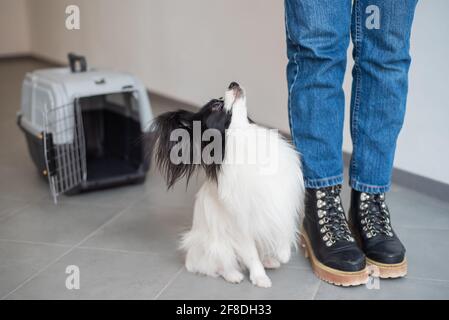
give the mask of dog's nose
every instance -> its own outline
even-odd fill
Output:
[[[239,87],[239,84],[235,82],[231,82],[228,88],[231,90]]]

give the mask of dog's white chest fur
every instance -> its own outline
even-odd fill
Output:
[[[286,242],[290,244],[294,241],[297,228],[297,220],[300,209],[302,189],[302,176],[298,156],[288,143],[275,131],[266,129],[253,124],[249,124],[243,128],[232,129],[227,132],[226,151],[225,159],[219,176],[218,189],[218,198],[232,214],[234,220],[241,232],[251,235],[265,253],[273,253],[281,244]]]

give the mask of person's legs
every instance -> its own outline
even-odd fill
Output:
[[[416,0],[354,0],[351,31],[354,46],[353,55],[355,62],[353,70],[353,82],[351,102],[351,135],[353,143],[353,151],[350,169],[350,186],[356,190],[363,192],[380,193],[388,191],[390,187],[390,180],[397,138],[403,123],[405,111],[410,60],[409,51],[409,41]]]
[[[354,0],[351,31],[354,48],[353,54],[355,62],[353,73],[353,83],[351,105],[351,134],[353,142],[353,151],[350,169],[350,183],[352,190],[349,218],[354,233],[359,239],[368,264],[376,266],[379,276],[385,278],[403,277],[407,272],[407,262],[405,256],[405,248],[392,228],[390,213],[385,202],[385,192],[389,190],[393,162],[397,139],[404,119],[408,80],[408,72],[410,63],[409,46],[412,22],[417,0]]]
[[[306,190],[305,214],[301,231],[302,244],[308,255],[315,273],[323,280],[340,285],[359,285],[369,280],[363,253],[357,246],[347,224],[340,196],[341,185],[343,178],[342,143],[344,112],[344,95],[342,86],[346,65],[346,58],[350,32],[351,0],[285,0],[288,63],[287,74],[289,89],[289,117],[292,136],[295,146],[302,155],[302,159]]]
[[[289,62],[287,68],[287,76],[289,91],[289,118],[291,132],[294,144],[302,156],[303,171],[305,180],[305,186],[309,188],[327,187],[342,183],[343,179],[342,144],[344,113],[344,95],[342,86],[346,65],[347,49],[350,37],[351,0],[322,0],[318,1],[304,0],[285,0],[285,19],[287,39],[287,51]]]

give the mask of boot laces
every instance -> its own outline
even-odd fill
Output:
[[[354,239],[351,234],[341,202],[340,194],[341,186],[332,186],[332,187],[320,189],[316,191],[317,205],[318,210],[317,213],[319,218],[318,222],[320,226],[320,232],[322,235],[322,239],[329,248],[338,241],[345,241],[354,242]]]
[[[390,220],[390,216],[388,208],[385,202],[385,193],[376,194],[362,193],[360,195],[360,216],[361,220],[362,228],[367,238],[372,238],[380,234],[384,234],[389,237],[393,237],[393,233]]]

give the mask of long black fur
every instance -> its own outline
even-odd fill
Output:
[[[155,142],[154,147],[156,163],[164,176],[169,189],[181,178],[186,177],[188,182],[197,167],[202,167],[205,171],[207,178],[217,181],[221,165],[221,161],[218,163],[214,162],[209,164],[205,163],[202,158],[200,164],[187,163],[173,164],[170,159],[170,154],[172,149],[180,141],[170,141],[171,132],[176,129],[185,129],[189,133],[190,141],[190,160],[193,160],[193,152],[194,148],[201,150],[201,155],[203,150],[211,141],[195,141],[193,134],[193,125],[194,121],[200,121],[201,125],[201,137],[206,129],[215,129],[220,131],[221,135],[222,153],[223,158],[225,154],[225,131],[229,126],[231,119],[231,113],[225,110],[223,100],[219,99],[212,99],[196,113],[184,110],[180,110],[173,112],[168,112],[161,115],[154,119],[150,130],[154,136]]]

